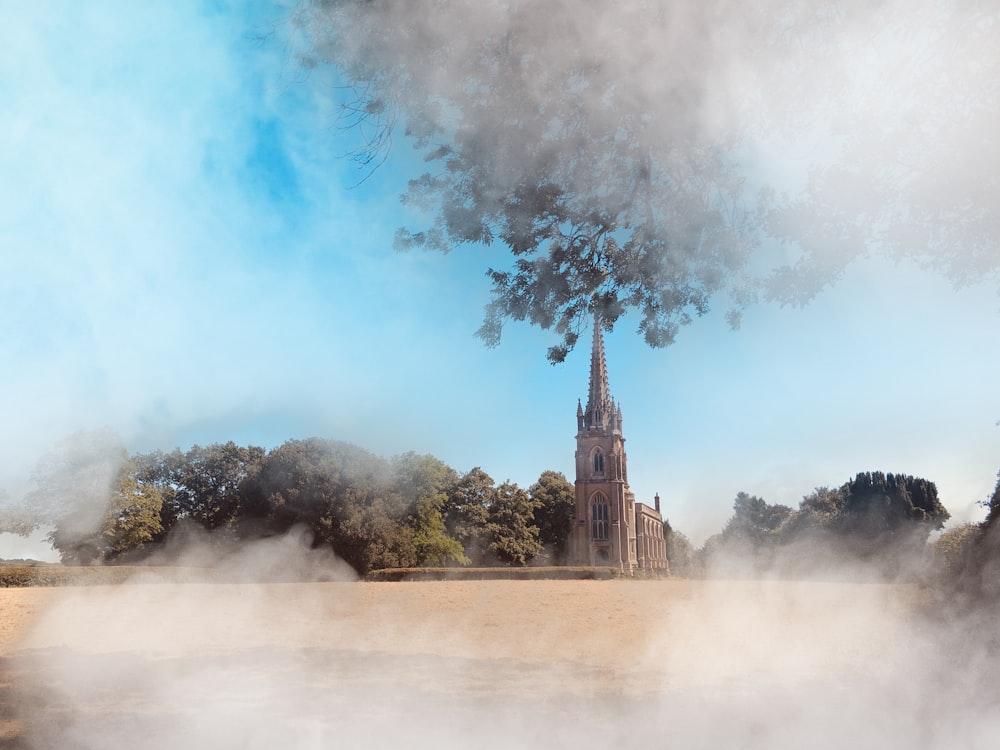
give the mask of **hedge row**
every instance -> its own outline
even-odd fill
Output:
[[[457,580],[461,581],[478,580],[608,580],[622,577],[622,572],[618,568],[607,567],[562,566],[558,567],[495,567],[473,568],[403,568],[376,570],[366,575],[364,580],[379,582]]]
[[[203,568],[151,566],[86,566],[82,567],[55,565],[20,565],[0,564],[0,587],[61,586],[114,585],[132,582],[150,583],[155,582],[188,583],[233,582],[246,579],[231,573],[227,574]]]
[[[69,567],[54,565],[1,565],[0,570],[0,587],[57,586],[74,585],[102,585],[123,583],[142,569],[133,567]]]
[[[113,585],[125,583],[136,578],[143,583],[158,580],[177,582],[235,582],[243,579],[226,572],[191,568],[167,568],[139,566],[110,566],[76,567],[56,565],[27,565],[0,565],[0,587]],[[622,571],[611,567],[566,567],[551,567],[419,568],[402,568],[377,570],[368,574],[363,580],[376,582],[456,580],[461,581],[492,580],[609,580],[623,577]],[[293,577],[273,577],[265,577],[274,582],[301,580]],[[311,578],[315,581],[332,580],[323,578]]]

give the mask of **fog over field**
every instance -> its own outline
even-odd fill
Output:
[[[6,747],[309,748],[340,746],[443,748],[598,748],[616,742],[662,747],[832,748],[993,748],[1000,729],[995,626],[990,618],[941,618],[926,594],[912,587],[828,582],[728,581],[497,581],[178,584],[152,578],[145,583],[60,589],[0,591],[5,611],[34,596],[35,616],[0,655],[0,703]],[[301,563],[303,554],[294,541],[271,547],[261,558],[230,561],[254,575]]]

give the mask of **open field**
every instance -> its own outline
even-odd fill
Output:
[[[975,645],[984,637],[966,623],[930,622],[916,613],[920,597],[915,588],[835,583],[665,581],[459,581],[411,583],[153,584],[0,590],[0,747],[319,748],[363,743],[368,747],[607,747],[609,743],[663,747],[995,747],[1000,731],[989,655]]]

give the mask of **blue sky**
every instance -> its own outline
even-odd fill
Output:
[[[400,138],[388,162],[363,184],[346,154],[355,143],[337,128],[328,80],[298,70],[286,36],[290,4],[180,0],[172,3],[4,3],[0,8],[0,402],[4,423],[0,459],[0,485],[13,500],[26,490],[37,457],[74,431],[111,426],[134,452],[230,440],[273,447],[288,439],[315,435],[346,440],[385,456],[411,450],[435,455],[462,472],[480,464],[493,478],[528,485],[545,469],[572,472],[576,400],[586,394],[590,352],[583,346],[556,368],[544,361],[552,337],[523,325],[507,327],[501,347],[487,351],[473,336],[490,293],[485,268],[504,259],[501,249],[460,248],[450,255],[395,253],[391,235],[410,218],[397,201],[415,161]],[[816,486],[838,485],[863,469],[904,472],[932,479],[955,519],[976,518],[1000,467],[1000,394],[994,383],[1000,349],[1000,298],[988,284],[955,291],[945,280],[916,268],[870,262],[852,267],[843,281],[801,311],[765,306],[749,309],[740,332],[729,331],[718,311],[694,323],[666,350],[648,350],[626,318],[606,341],[612,393],[622,404],[632,487],[642,501],[659,491],[672,524],[698,541],[721,528],[740,489],[793,506]],[[26,553],[20,540],[0,536],[0,557]]]

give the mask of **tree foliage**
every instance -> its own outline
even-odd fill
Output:
[[[4,490],[0,490],[0,533],[9,533],[21,536],[29,536],[37,527],[35,519],[29,510],[25,508],[23,503],[17,503],[11,500],[8,493]]]
[[[779,542],[782,527],[792,515],[792,510],[785,505],[771,505],[759,497],[740,492],[734,500],[733,514],[722,531],[707,540],[703,548],[706,565],[715,572],[750,574],[756,574],[772,565],[774,548]]]
[[[946,591],[958,586],[960,590],[966,582],[965,578],[969,573],[974,560],[973,556],[982,542],[983,530],[979,524],[967,523],[944,531],[930,546],[928,565],[928,580]]]
[[[300,531],[313,548],[328,548],[362,574],[377,568],[462,565],[525,565],[540,555],[544,544],[550,547],[549,563],[564,548],[572,507],[572,487],[560,473],[545,471],[529,493],[509,481],[499,486],[478,466],[462,475],[432,455],[405,453],[387,460],[346,442],[316,438],[289,441],[269,451],[228,443],[128,455],[114,433],[77,433],[41,459],[34,475],[36,487],[21,504],[4,504],[0,528],[26,535],[43,525],[51,531],[49,538],[65,562],[77,564],[136,562],[155,551],[177,530],[184,539],[192,529],[205,531],[196,538],[227,554],[236,545]],[[168,560],[178,550],[167,546]]]
[[[349,564],[362,573],[374,567],[405,567],[415,565],[416,558],[412,543],[412,529],[404,522],[408,507],[403,497],[392,489],[391,469],[388,463],[365,450],[344,442],[312,438],[289,441],[269,453],[256,476],[248,483],[244,509],[237,523],[242,538],[285,533],[297,524],[304,524],[314,533],[314,545],[327,544]]]
[[[411,452],[397,457],[392,461],[395,474],[395,486],[410,506],[409,519],[414,534],[413,542],[418,565],[442,566],[452,562],[468,564],[469,560],[460,541],[448,535],[442,512],[447,499],[447,490],[457,482],[458,476],[456,472],[438,459],[430,455],[420,456]]]
[[[98,529],[104,514],[108,498],[113,490],[120,470],[128,455],[118,435],[109,430],[77,432],[56,444],[53,449],[42,456],[31,476],[34,487],[23,499],[23,507],[30,519],[33,528],[58,525],[68,534],[89,534]]]
[[[772,103],[766,121],[785,139],[795,141],[807,121],[812,131],[820,129],[829,146],[814,156],[802,189],[767,191],[760,210],[764,230],[790,247],[793,261],[777,269],[766,281],[769,297],[802,304],[835,279],[851,260],[870,251],[896,258],[913,258],[963,284],[997,277],[1000,264],[995,242],[1000,219],[1000,149],[993,134],[1000,117],[1000,59],[994,38],[1000,23],[1000,6],[987,0],[945,0],[941,2],[829,3],[782,3],[795,9],[789,36],[797,42],[794,51],[779,45],[758,73],[759,82],[769,81],[790,95]]]
[[[998,473],[998,478],[994,489],[991,495],[983,504],[987,509],[987,516],[984,522],[984,526],[991,528],[1000,522],[1000,473]]]
[[[214,444],[204,447],[196,445],[184,453],[176,450],[165,458],[169,481],[174,489],[171,497],[175,518],[189,518],[210,531],[229,526],[239,513],[244,483],[256,475],[264,459],[264,449],[255,446],[241,447],[230,441],[224,444]]]
[[[333,63],[355,93],[344,106],[350,122],[383,132],[368,143],[380,150],[389,144],[388,130],[400,119],[429,168],[411,181],[403,202],[431,214],[431,226],[421,231],[399,230],[397,245],[448,251],[460,245],[502,243],[514,258],[513,268],[490,268],[494,294],[479,335],[489,346],[498,343],[504,320],[526,320],[557,333],[563,341],[550,349],[549,359],[559,362],[576,342],[590,312],[597,311],[609,327],[628,309],[639,313],[641,331],[651,346],[669,345],[681,325],[706,312],[713,293],[738,285],[753,237],[742,194],[742,181],[722,144],[705,139],[696,107],[704,97],[701,79],[680,73],[714,61],[693,46],[675,52],[675,67],[660,69],[654,93],[637,98],[623,80],[644,65],[648,48],[634,43],[636,31],[677,35],[681,25],[676,14],[655,4],[616,5],[612,23],[593,22],[601,6],[589,3],[585,11],[566,3],[444,2],[391,3],[325,0],[312,3],[298,18],[313,40],[312,63]],[[690,9],[692,24],[709,23],[715,12]]]
[[[107,488],[92,487],[83,501],[74,502],[72,494],[66,495],[65,511],[35,517],[35,521],[51,528],[48,539],[60,555],[62,562],[70,564],[89,564],[114,561],[120,558],[133,557],[156,540],[163,530],[160,517],[163,499],[157,488],[138,479],[135,461],[124,459]],[[50,507],[60,501],[50,493],[63,486],[63,481],[72,481],[69,477],[39,476],[39,485],[45,487],[44,505]],[[76,454],[72,464],[71,476],[94,476],[95,472],[102,473],[102,469],[77,463],[81,454]],[[42,499],[40,488],[29,497],[37,501]],[[34,527],[25,527],[24,531],[29,533]],[[89,454],[88,459],[94,459],[96,454]],[[53,463],[46,462],[49,469]]]
[[[507,263],[489,268],[494,293],[479,334],[489,346],[497,343],[506,320],[527,320],[560,336],[548,357],[559,362],[575,344],[588,312],[598,311],[609,329],[623,313],[633,312],[648,344],[663,346],[722,293],[728,298],[731,324],[738,325],[740,308],[760,295],[801,305],[837,278],[851,260],[870,251],[918,259],[964,282],[1000,272],[996,243],[1000,158],[993,131],[1000,116],[1000,59],[994,43],[1000,8],[987,0],[888,0],[772,0],[768,2],[512,3],[499,0],[313,0],[296,17],[309,42],[306,67],[330,63],[344,82],[343,125],[364,135],[355,156],[365,171],[384,160],[398,124],[423,156],[427,169],[412,179],[403,201],[428,215],[429,227],[399,230],[398,245],[448,251],[466,244],[501,244],[509,253]]]
[[[740,492],[734,503],[734,514],[722,532],[708,540],[703,549],[707,564],[728,573],[741,570],[750,575],[766,572],[787,575],[819,573],[830,574],[840,569],[866,570],[871,574],[893,579],[912,576],[921,564],[929,533],[942,527],[949,514],[940,502],[934,482],[906,475],[876,472],[861,472],[837,489],[821,488],[804,498],[796,511],[782,505],[771,505],[759,498]]]
[[[133,460],[129,460],[121,468],[117,485],[108,504],[101,533],[100,557],[104,560],[110,560],[136,553],[155,541],[162,531],[161,516],[163,497],[156,487],[141,480],[137,475],[137,466]]]
[[[489,508],[496,498],[496,488],[493,479],[479,467],[475,467],[457,480],[449,489],[442,507],[442,514],[448,533],[462,544],[464,553],[473,564],[483,564],[489,560],[488,541],[486,537],[486,527],[489,516]]]
[[[960,564],[945,570],[954,575],[946,581],[961,594],[978,602],[985,601],[996,602],[1000,596],[1000,473],[997,482],[989,498],[983,502],[987,509],[987,518],[968,536],[952,540],[944,554],[946,561],[953,563],[960,559]],[[955,548],[961,544],[961,557]]]
[[[80,431],[59,442],[40,459],[31,477],[34,488],[27,493],[14,513],[18,521],[16,530],[26,535],[40,528],[49,530],[48,539],[59,552],[64,561],[96,562],[104,558],[109,550],[104,534],[109,522],[109,507],[114,497],[123,513],[127,513],[130,501],[123,495],[121,485],[127,473],[127,454],[119,437],[112,430]]]
[[[697,552],[688,537],[684,534],[674,529],[666,519],[663,524],[667,558],[671,575],[683,577],[692,577],[701,572]]]
[[[575,510],[575,486],[567,480],[564,474],[553,471],[543,471],[538,481],[529,488],[530,495],[536,506],[534,512],[534,522],[539,532],[539,540],[547,557],[547,561],[553,564],[567,564],[569,537]]]
[[[792,514],[792,509],[783,505],[772,505],[757,497],[740,491],[734,502],[734,513],[721,534],[728,540],[735,540],[752,547],[768,543]]]
[[[844,485],[846,500],[835,527],[841,535],[859,540],[862,553],[875,552],[880,548],[897,546],[915,530],[923,543],[932,530],[941,528],[950,515],[938,498],[936,485],[930,481],[906,475],[877,472],[863,472]]]
[[[534,514],[537,504],[528,493],[513,483],[505,482],[498,487],[495,496],[488,509],[488,518],[486,528],[489,551],[503,564],[524,566],[542,551],[538,527],[534,525]]]
[[[463,565],[469,564],[470,560],[459,541],[449,536],[441,514],[442,495],[419,499],[414,514],[414,546],[418,565],[443,566],[453,562]]]

